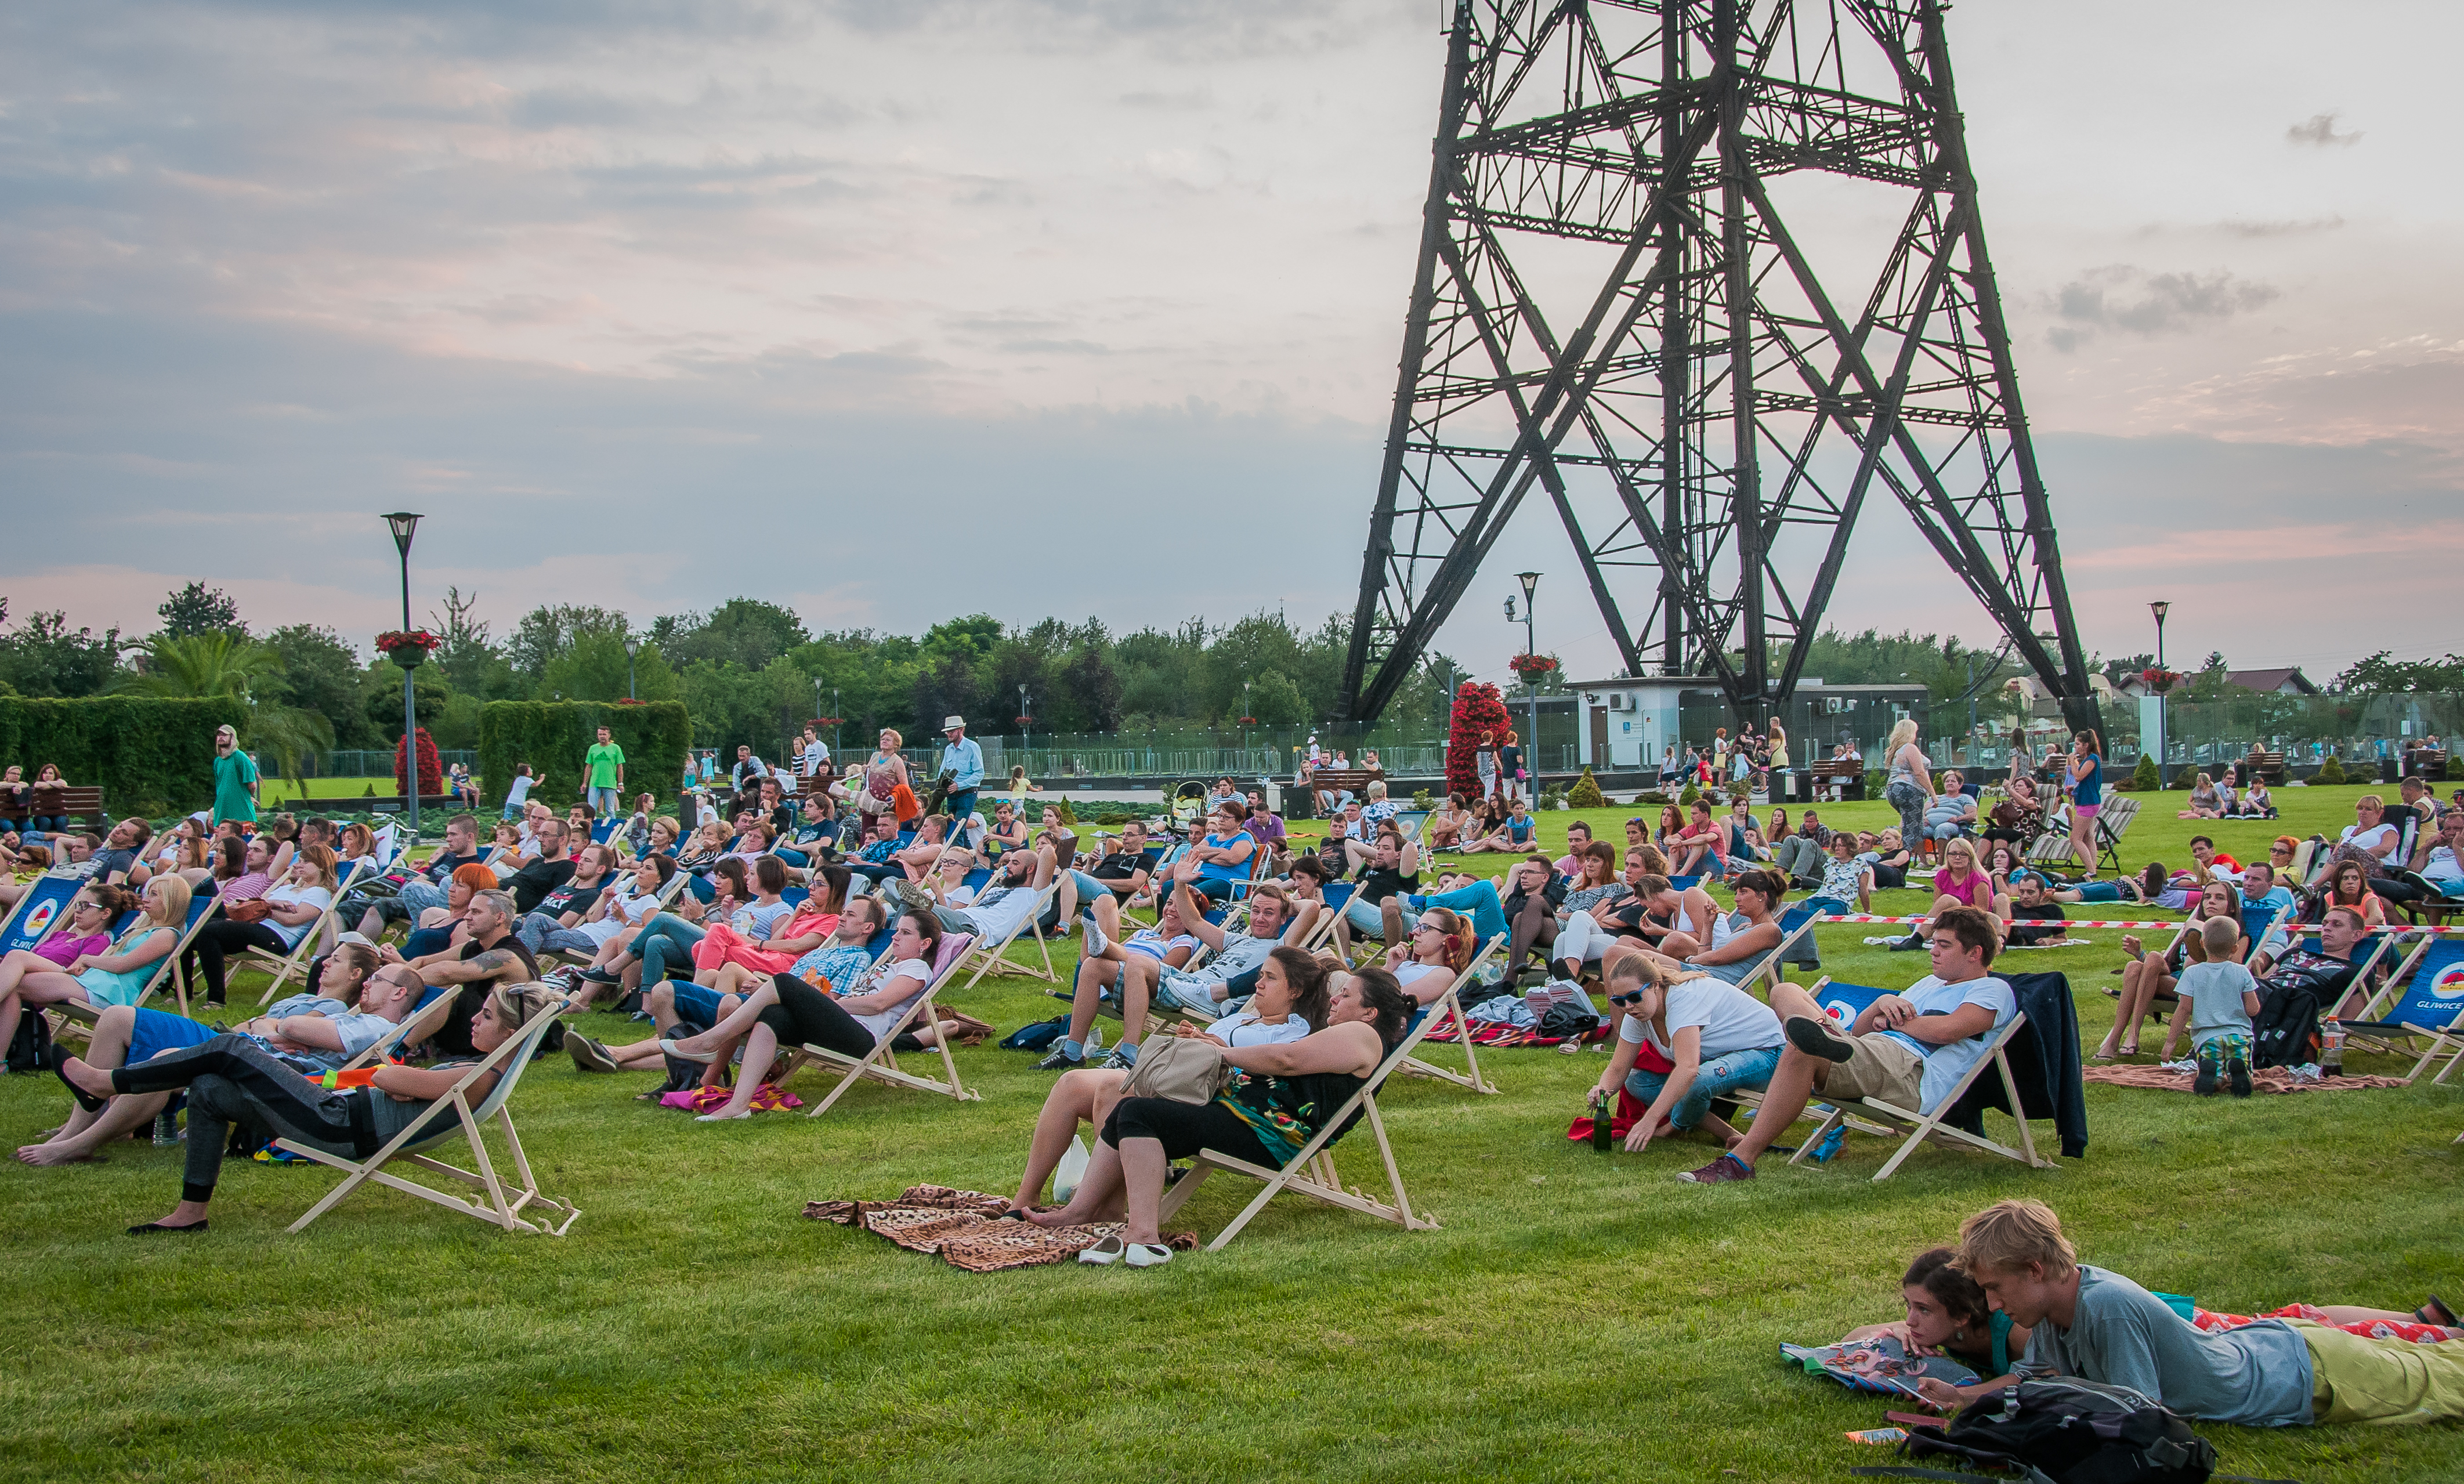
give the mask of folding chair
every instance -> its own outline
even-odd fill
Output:
[[[133,1005],[140,1008],[168,980],[172,985],[181,1016],[188,1015],[181,958],[204,924],[218,906],[218,897],[192,897],[182,931],[168,953],[155,964],[154,970]],[[61,1013],[63,1023],[90,1027],[99,1018],[100,1010],[87,1002],[66,1001],[49,1007]],[[114,928],[114,938],[134,927],[143,914],[132,912]]]
[[[281,1139],[275,1146],[346,1172],[346,1179],[286,1230],[296,1234],[369,1180],[513,1231],[562,1236],[579,1216],[578,1207],[542,1194],[520,1145],[507,1103],[547,1030],[558,1022],[553,1010],[545,1010],[479,1063],[465,1069],[451,1091],[428,1113],[363,1162]],[[484,1192],[486,1198],[466,1198],[393,1174],[387,1167],[400,1162],[452,1178]],[[492,1118],[499,1122],[516,1181],[503,1179],[483,1145],[483,1125]],[[458,1134],[466,1139],[477,1171],[467,1171],[424,1153]],[[468,1090],[483,1074],[499,1070],[495,1086],[473,1106]],[[539,1220],[528,1219],[521,1213],[535,1206],[545,1209]],[[436,1126],[448,1108],[455,1117]]]
[[[2386,1002],[2395,992],[2405,973],[2434,940],[2425,935],[2423,942],[2383,982],[2379,989],[2370,993],[2358,1013],[2349,1018],[2364,1021],[2379,1019]],[[2355,971],[2344,993],[2366,987],[2373,970],[2394,941],[2393,935],[2374,932],[2370,937],[2368,950],[2355,960]],[[2300,949],[2316,953],[2324,951],[2321,939],[2311,938],[2300,941]]]
[[[1451,981],[1441,995],[1421,1010],[1408,1040],[1417,1045],[1427,1025],[1451,1013],[1466,1058],[1468,1073],[1459,1073],[1409,1057],[1390,1064],[1407,1075],[1448,1082],[1478,1093],[1495,1095],[1500,1090],[1482,1077],[1460,993],[1508,940],[1507,935],[1495,935],[1483,944],[1462,972]]]
[[[1325,909],[1301,942],[1296,945],[1304,950],[1314,954],[1331,942],[1336,922],[1354,888],[1352,883],[1329,883],[1323,889],[1322,898]]]
[[[1895,1139],[1904,1130],[1905,1140],[1872,1178],[1876,1183],[1888,1179],[1922,1143],[1931,1140],[1949,1146],[1975,1148],[2039,1168],[2054,1168],[2054,1161],[2037,1156],[2027,1118],[2017,1117],[2019,1147],[2015,1149],[1945,1123],[1969,1087],[1990,1064],[1997,1070],[2012,1109],[2025,1107],[2007,1059],[2010,1043],[2026,1023],[2026,1014],[2014,1011],[2011,1020],[1988,1040],[1985,1052],[1927,1115],[1870,1099],[1825,1098],[1834,1107],[1790,1159],[1791,1166],[1803,1162],[1833,1129],[1857,1119],[1887,1126]],[[1831,994],[1844,1006],[1861,998],[1860,1006],[1843,1021],[1843,1026],[1854,1026],[1855,1016],[1887,991],[1866,987],[1830,984]]]
[[[2251,948],[2242,962],[2246,965],[2253,963],[2263,949],[2268,939],[2282,928],[2294,911],[2294,905],[2288,904],[2279,909],[2245,903],[2240,906],[2240,919],[2245,936],[2250,940]]]
[[[449,1017],[461,987],[449,985],[432,989],[421,1003],[400,1023],[377,1041],[345,1063],[344,1070],[370,1065],[388,1057],[401,1048],[419,1045],[433,1037]]]
[[[1052,964],[1049,940],[1045,939],[1039,921],[1043,913],[1056,899],[1061,878],[1056,871],[1055,879],[1038,893],[1032,908],[1022,922],[996,942],[989,937],[975,944],[971,950],[974,971],[961,988],[972,988],[996,963],[1004,962],[1005,951],[1021,933],[1031,930],[1044,963],[1040,971],[1030,964],[1009,964],[1020,972],[1056,984],[1060,981]]]
[[[258,1005],[271,1005],[294,971],[304,974],[307,966],[317,955],[325,933],[332,928],[341,902],[363,873],[357,869],[344,869],[338,877],[338,884],[323,910],[310,923],[291,949],[280,954],[253,946],[244,950],[243,960],[273,970],[274,976]],[[352,862],[354,868],[363,862]]]
[[[2442,1054],[2448,1060],[2432,1081],[2444,1084],[2464,1061],[2464,944],[2441,939],[2417,949],[2405,966],[2410,971],[2404,993],[2382,1017],[2370,1019],[2339,1019],[2332,1022],[2349,1034],[2359,1034],[2392,1050],[2393,1038],[2428,1037],[2431,1044],[2402,1080],[2409,1085]]]
[[[1768,976],[1773,985],[1782,982],[1784,966],[1793,961],[1792,955],[1799,941],[1809,937],[1815,923],[1822,914],[1809,904],[1800,904],[1782,912],[1777,924],[1784,935],[1739,986],[1750,993],[1757,983]]]
[[[845,1075],[806,1116],[820,1117],[858,1081],[869,1078],[886,1084],[946,1096],[956,1101],[980,1101],[980,1093],[963,1087],[946,1037],[935,1035],[935,1047],[943,1063],[946,1081],[917,1077],[898,1069],[891,1043],[929,1013],[936,997],[966,959],[971,935],[959,932],[945,937],[936,955],[933,980],[891,1026],[878,1037],[872,1049],[859,1058],[810,1044],[800,1045],[790,1053],[787,1066],[775,1080],[781,1086],[808,1060],[846,1069]]]
[[[85,882],[72,875],[48,873],[31,884],[0,925],[0,952],[33,949],[69,922],[68,906]]]
[[[2099,852],[2099,868],[2112,874],[2121,874],[2123,869],[2118,848],[2142,805],[2141,799],[2132,795],[2108,795],[2097,817],[2095,836]]]
[[[1206,1252],[1221,1251],[1277,1193],[1288,1190],[1331,1206],[1354,1211],[1412,1231],[1439,1229],[1439,1222],[1427,1212],[1414,1213],[1375,1097],[1392,1074],[1409,1063],[1420,1039],[1439,1019],[1433,1004],[1363,1084],[1322,1124],[1317,1134],[1281,1169],[1273,1169],[1209,1149],[1200,1150],[1186,1175],[1166,1189],[1158,1214],[1168,1220],[1215,1169],[1262,1181],[1264,1188],[1206,1247]],[[1374,1137],[1393,1198],[1391,1204],[1342,1185],[1329,1149],[1357,1110]]]

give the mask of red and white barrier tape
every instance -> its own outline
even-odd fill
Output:
[[[2170,929],[2185,927],[2185,920],[2151,921],[2106,921],[2071,919],[2057,924],[2047,922],[2043,926],[2059,926],[2070,928],[2119,929]],[[1891,916],[1861,914],[1834,914],[1815,918],[1816,923],[1852,924],[1913,925],[1928,920],[1923,916]],[[2464,935],[2464,926],[2413,926],[2390,924],[2381,928],[2365,929],[2372,932]],[[2288,930],[2309,931],[2315,925],[2284,924]]]

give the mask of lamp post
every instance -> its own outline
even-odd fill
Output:
[[[1018,718],[1022,728],[1022,753],[1028,751],[1031,746],[1031,722],[1028,710],[1028,686],[1023,683],[1017,687],[1020,699]]]
[[[833,740],[832,744],[834,759],[842,750],[843,714],[840,709],[840,688],[833,686],[831,689],[832,703],[829,714],[833,719]]]
[[[628,662],[628,700],[638,699],[636,684],[635,658],[641,646],[640,638],[628,634],[624,643]]]
[[[1244,679],[1242,716],[1243,731],[1243,755],[1241,766],[1243,773],[1249,765],[1249,726],[1253,713],[1250,708],[1251,682]]]
[[[2157,755],[2160,786],[2169,783],[2167,750],[2165,725],[2166,696],[2160,689],[2154,713],[2157,724]],[[2167,600],[2156,600],[2149,603],[2157,633],[2156,669],[2161,672],[2167,668],[2165,659],[2164,628],[2170,605]]]
[[[1537,672],[1526,672],[1529,734],[1524,752],[1535,801],[1541,774],[1538,747],[1537,708]],[[1536,655],[1533,625],[1536,606],[1536,585],[1542,574],[1528,571],[1516,574],[1525,597],[1524,621],[1527,631],[1526,656]]]
[[[417,773],[416,730],[412,668],[407,666],[403,667],[405,784],[410,838],[417,840],[420,828],[419,776]],[[421,513],[396,512],[384,515],[397,547],[400,564],[402,600],[402,631],[407,634],[411,630],[407,564],[407,556]]]

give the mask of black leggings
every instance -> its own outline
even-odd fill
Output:
[[[773,978],[779,1000],[759,1013],[759,1022],[771,1028],[782,1046],[813,1045],[859,1059],[873,1050],[876,1041],[872,1033],[840,1007],[833,998],[800,979],[780,973]]]
[[[257,1134],[285,1138],[336,1154],[364,1158],[379,1146],[363,1116],[365,1105],[350,1095],[312,1084],[252,1037],[228,1032],[203,1043],[112,1071],[112,1085],[116,1093],[143,1095],[187,1089],[188,1114],[182,1199],[201,1203],[211,1199],[231,1124],[238,1124]]]
[[[269,922],[243,924],[219,916],[205,923],[192,940],[189,952],[200,967],[208,1002],[222,1004],[226,997],[226,956],[251,948],[259,948],[277,953],[288,953],[289,947]]]
[[[1268,1168],[1280,1168],[1283,1163],[1261,1145],[1249,1124],[1217,1101],[1198,1105],[1163,1098],[1129,1098],[1116,1102],[1100,1133],[1101,1141],[1117,1148],[1124,1139],[1150,1138],[1161,1142],[1167,1159],[1184,1159],[1208,1148]]]

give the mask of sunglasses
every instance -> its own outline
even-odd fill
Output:
[[[1637,992],[1628,994],[1613,995],[1608,996],[1609,1002],[1614,1005],[1628,1006],[1639,1003],[1644,996],[1642,992]]]

